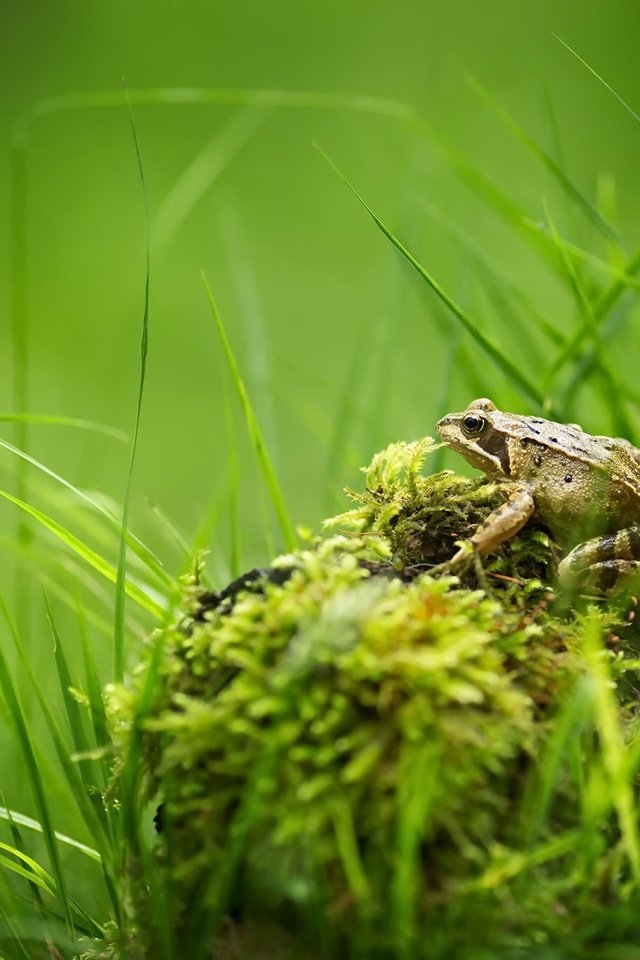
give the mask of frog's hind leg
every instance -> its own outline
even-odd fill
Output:
[[[565,585],[572,584],[577,585],[582,589],[589,589],[604,593],[611,591],[622,578],[640,569],[640,527],[635,526],[617,531],[614,535],[591,539],[576,546],[561,562],[558,569],[559,581]]]

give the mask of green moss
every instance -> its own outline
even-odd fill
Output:
[[[201,589],[189,582],[178,622],[153,639],[132,689],[112,691],[112,715],[124,765],[149,668],[157,672],[141,732],[144,799],[162,804],[162,828],[155,843],[153,868],[169,893],[170,925],[185,955],[224,957],[430,957],[539,956],[545,944],[579,957],[587,942],[595,958],[601,941],[625,942],[636,931],[636,827],[625,822],[635,772],[633,740],[638,720],[631,653],[606,649],[612,615],[592,608],[560,618],[549,610],[556,550],[543,530],[530,525],[479,570],[472,563],[460,579],[429,574],[501,499],[494,485],[441,473],[426,478],[419,472],[433,442],[393,445],[373,459],[355,509],[328,523],[339,531],[275,562],[292,573],[283,583],[255,582],[230,602],[203,614]],[[144,879],[137,860],[129,881],[140,956],[156,957],[158,932],[144,908]]]

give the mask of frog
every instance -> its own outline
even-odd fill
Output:
[[[625,439],[587,434],[579,425],[559,423],[539,417],[503,412],[488,397],[473,400],[464,412],[445,414],[435,428],[443,442],[497,483],[506,501],[489,514],[446,564],[452,569],[471,556],[488,554],[517,534],[534,515],[540,519],[564,554],[558,566],[558,581],[564,585],[580,585],[604,594],[612,591],[620,579],[640,568],[640,450]]]

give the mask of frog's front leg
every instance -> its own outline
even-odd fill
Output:
[[[591,589],[605,593],[611,590],[622,577],[640,568],[640,526],[635,526],[622,529],[611,535],[592,539],[576,546],[560,563],[558,569],[559,580],[563,585],[576,584],[582,589]]]
[[[508,497],[504,504],[495,509],[476,529],[469,542],[477,554],[486,554],[496,549],[500,544],[514,536],[523,527],[534,512],[534,501],[530,490],[525,485],[514,484],[507,486]],[[450,560],[448,564],[455,564],[469,556],[469,547],[465,544]]]

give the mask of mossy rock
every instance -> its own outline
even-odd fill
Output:
[[[111,711],[125,766],[134,730],[144,757],[143,798],[160,811],[151,864],[167,898],[167,926],[184,956],[243,960],[361,958],[606,957],[639,935],[640,851],[634,805],[638,717],[632,620],[600,604],[560,611],[552,594],[557,551],[544,529],[531,525],[482,565],[471,563],[460,577],[430,575],[501,499],[494,485],[445,473],[422,477],[422,463],[435,445],[427,441],[393,445],[373,459],[355,509],[329,523],[340,531],[276,561],[269,575],[242,582],[223,596],[206,594],[191,579],[177,623],[154,637],[130,690],[112,690]],[[159,957],[158,922],[146,907],[149,881],[134,856],[130,875],[131,923],[127,956]],[[154,672],[152,699],[141,707],[150,669]]]

